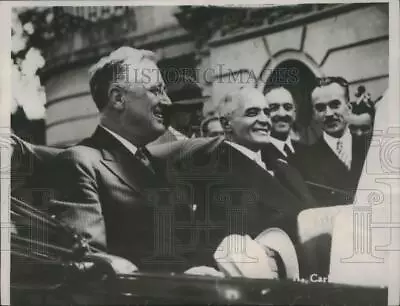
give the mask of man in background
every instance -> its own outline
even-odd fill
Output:
[[[220,122],[220,121],[219,117],[214,115],[204,119],[201,124],[200,126],[201,134],[202,137],[211,137],[222,136],[224,135],[224,131]]]
[[[317,85],[312,92],[312,103],[314,120],[321,124],[323,132],[322,137],[314,144],[305,150],[298,162],[297,166],[304,178],[308,183],[314,196],[319,204],[325,206],[341,205],[353,202],[355,192],[362,168],[368,147],[368,139],[365,137],[359,137],[351,135],[348,124],[351,113],[351,107],[349,101],[349,90],[347,81],[341,77],[325,77],[317,80]]]
[[[289,90],[282,86],[278,86],[269,89],[265,95],[265,99],[269,105],[271,120],[271,133],[270,142],[263,151],[266,160],[269,160],[272,165],[277,159],[281,159],[293,165],[294,165],[294,157],[297,151],[304,147],[300,144],[292,140],[290,134],[296,118],[296,106],[292,95]]]
[[[375,104],[372,100],[370,95],[366,91],[365,86],[359,86],[356,95],[357,99],[355,102],[351,102],[351,106],[352,115],[349,120],[349,128],[351,133],[356,136],[371,136],[373,129],[375,114]]]
[[[199,129],[202,118],[202,111],[203,105],[202,90],[192,78],[184,77],[180,82],[171,85],[172,89],[169,95],[172,103],[168,113],[169,126],[166,132],[150,144],[151,145],[159,144],[178,140],[182,140],[196,137],[200,135]]]

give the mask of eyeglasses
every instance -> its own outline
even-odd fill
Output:
[[[155,85],[150,87],[151,88],[146,88],[148,91],[155,95],[167,95],[166,90],[166,89],[165,85],[164,85],[160,83],[160,84]]]
[[[260,109],[262,108],[252,107],[254,108],[250,108],[246,109],[245,114],[245,116],[250,117],[255,117],[259,115],[261,111],[262,112],[267,116],[270,116],[270,108],[266,108]]]
[[[281,104],[277,103],[270,103],[269,106],[270,112],[274,112],[278,111],[282,106],[285,111],[290,111],[294,109],[294,105],[290,103],[285,103]]]
[[[324,112],[327,110],[327,106],[328,107],[333,110],[339,109],[340,105],[341,107],[342,102],[338,100],[333,100],[327,103],[318,103],[314,104],[314,109],[318,112]]]

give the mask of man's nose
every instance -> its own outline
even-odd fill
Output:
[[[264,112],[260,112],[260,113],[257,118],[257,121],[263,124],[271,124],[271,120],[270,116],[265,114]]]
[[[164,105],[172,105],[172,103],[170,99],[166,93],[164,93],[161,99],[160,103]]]
[[[282,107],[279,107],[277,114],[281,117],[282,117],[286,115],[287,115],[287,111]]]
[[[334,112],[329,106],[326,107],[325,116],[333,116]]]

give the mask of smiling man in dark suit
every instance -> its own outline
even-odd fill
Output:
[[[118,138],[106,127],[100,126],[93,136],[80,144],[57,155],[54,165],[58,174],[55,179],[58,195],[53,210],[60,219],[88,238],[90,243],[112,254],[127,258],[144,270],[159,269],[146,265],[145,259],[150,259],[158,250],[172,256],[178,255],[181,260],[180,267],[176,269],[167,263],[167,270],[182,271],[194,266],[216,266],[212,255],[221,241],[227,236],[233,234],[249,235],[254,238],[267,228],[276,227],[284,229],[295,243],[297,238],[297,215],[301,210],[314,206],[313,200],[308,198],[304,182],[294,177],[288,164],[283,163],[272,172],[266,166],[261,157],[261,148],[268,142],[270,125],[269,108],[262,94],[255,89],[244,88],[227,95],[222,101],[220,111],[227,138],[222,137],[210,139],[201,138],[150,147],[150,166],[130,150],[131,146]],[[168,192],[157,216],[144,191],[160,188]],[[159,180],[162,170],[157,167],[163,159],[165,178],[169,184]],[[216,270],[200,269],[196,273],[219,275]],[[145,99],[149,106],[162,107]],[[115,97],[119,102],[130,103],[120,97]],[[159,243],[162,249],[154,249]],[[163,195],[155,194],[156,198]]]
[[[282,86],[275,86],[268,89],[265,95],[265,98],[268,103],[270,108],[271,124],[271,131],[270,142],[263,150],[266,159],[269,159],[272,163],[278,159],[286,160],[289,164],[294,164],[294,158],[296,153],[301,150],[304,146],[290,138],[290,133],[296,118],[296,106],[292,95],[289,90]]]
[[[202,138],[189,140],[174,154],[169,153],[168,179],[175,185],[178,203],[175,208],[175,220],[176,238],[181,246],[182,254],[190,262],[189,266],[216,266],[212,255],[223,238],[231,234],[248,235],[253,238],[269,227],[279,227],[286,231],[295,243],[297,239],[297,214],[303,209],[316,206],[300,176],[298,180],[292,178],[289,164],[283,163],[271,172],[262,160],[261,150],[269,141],[270,121],[268,105],[262,93],[253,88],[242,88],[224,96],[219,105],[219,113],[226,136],[209,139]],[[151,148],[158,157],[160,146]],[[170,144],[171,149],[179,144]]]
[[[349,102],[349,90],[347,81],[341,77],[328,77],[317,79],[317,85],[312,92],[312,100],[314,120],[321,124],[323,131],[322,137],[314,144],[309,147],[299,159],[297,165],[306,181],[308,181],[311,190],[318,203],[324,206],[341,205],[353,202],[355,192],[368,148],[368,138],[351,135],[348,125],[349,117],[351,113],[351,106]]]
[[[100,123],[93,135],[81,143],[62,152],[54,159],[54,167],[57,171],[53,184],[56,191],[56,198],[51,209],[57,217],[86,237],[91,244],[112,254],[127,258],[141,269],[143,265],[142,258],[152,256],[154,235],[153,207],[147,204],[145,190],[156,187],[161,184],[158,166],[144,146],[159,137],[166,129],[165,109],[170,105],[170,101],[164,90],[164,83],[156,64],[154,54],[150,51],[122,47],[99,61],[91,70],[90,86],[92,97],[100,112]]]

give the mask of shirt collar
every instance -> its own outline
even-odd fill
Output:
[[[285,141],[283,141],[273,137],[270,137],[270,141],[272,145],[273,145],[282,153],[286,156],[286,152],[284,151],[284,147],[286,143],[293,154],[294,152],[294,148],[291,141],[291,138],[288,136]]]
[[[261,154],[261,150],[260,150],[257,152],[255,152],[239,144],[228,141],[226,141],[227,143],[236,149],[249,158],[257,162],[262,161]]]
[[[346,128],[342,137],[338,138],[333,137],[325,132],[323,132],[323,137],[325,141],[331,149],[335,152],[336,152],[337,145],[339,138],[342,142],[344,147],[347,148],[351,149],[351,142],[352,140],[350,130],[347,128]]]
[[[227,143],[236,149],[247,157],[252,160],[261,167],[265,170],[272,176],[274,176],[274,172],[268,169],[266,165],[263,161],[262,159],[261,150],[260,150],[257,152],[255,152],[239,144],[228,141],[226,141]]]
[[[126,139],[114,132],[102,125],[100,126],[115,138],[127,149],[134,155],[135,155],[137,151],[137,147],[130,142]]]

